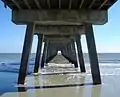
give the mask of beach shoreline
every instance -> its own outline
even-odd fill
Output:
[[[60,97],[119,97],[117,96],[120,95],[119,89],[120,89],[119,79],[120,81],[120,65],[119,63],[115,64],[113,60],[113,63],[99,63],[100,70],[102,82],[102,84],[98,85],[93,85],[92,83],[93,81],[92,80],[91,71],[89,63],[86,62],[85,65],[86,69],[86,73],[81,73],[79,67],[77,68],[79,69],[75,69],[73,64],[69,63],[66,59],[66,62],[62,57],[62,61],[60,58],[57,58],[58,61],[54,61],[57,59],[52,60],[52,62],[45,66],[45,68],[39,70],[39,74],[36,76],[31,72],[26,77],[25,83],[26,83],[24,87],[19,87],[17,84],[18,75],[18,71],[16,72],[15,70],[20,70],[14,68],[12,69],[12,65],[8,66],[6,64],[3,66],[6,66],[3,71],[0,72],[0,87],[0,96],[3,97],[57,97],[55,96]],[[30,67],[28,68],[32,68],[35,66],[30,63],[29,65]],[[19,69],[19,65],[18,65],[14,63],[13,67],[16,67],[16,65]],[[9,69],[10,69],[12,70],[8,70]],[[32,72],[32,69],[30,69],[31,70]],[[64,63],[65,61],[65,65]]]
[[[61,97],[62,94],[62,97],[100,97],[118,97],[118,95],[120,95],[119,91],[120,87],[119,81],[120,79],[120,74],[115,75],[114,73],[115,71],[113,73],[113,74],[108,73],[104,74],[101,74],[102,82],[102,84],[100,85],[92,85],[92,81],[91,74],[89,73],[82,73],[84,74],[78,73],[72,73],[72,70],[71,73],[65,74],[47,75],[41,74],[37,76],[29,75],[26,78],[26,86],[21,88],[17,86],[17,78],[18,74],[16,73],[6,73],[0,72],[0,74],[4,74],[4,80],[3,78],[1,79],[3,83],[0,83],[3,88],[2,90],[1,97],[40,97],[38,96],[45,97]],[[109,68],[105,70],[111,72],[112,68],[110,71],[109,70]],[[100,67],[100,70],[102,70],[102,67]]]

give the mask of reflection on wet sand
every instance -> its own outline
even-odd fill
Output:
[[[119,94],[120,96],[119,88],[120,90],[119,80],[120,80],[119,76],[115,76],[115,75],[110,76],[106,75],[102,76],[103,80],[103,84],[99,85],[93,85],[89,82],[93,82],[88,80],[90,80],[90,79],[89,75],[79,74],[74,74],[70,73],[72,74],[54,75],[48,75],[31,76],[27,78],[27,85],[24,87],[19,87],[18,90],[20,92],[9,92],[2,95],[0,96],[3,97],[118,97]],[[52,80],[56,80],[56,82],[54,81]]]
[[[41,82],[39,78],[39,76],[35,76],[34,79],[34,86],[36,87],[27,87],[28,90],[26,92],[22,92],[18,94],[20,95],[18,97],[41,97],[39,96],[44,97],[57,97],[55,96],[60,97],[102,97],[100,96],[101,92],[101,86],[99,85],[95,86],[91,84],[84,84],[85,80],[85,77],[81,77],[81,78],[77,80],[78,82],[79,80],[80,84],[72,84],[56,85],[42,86],[40,82]],[[24,89],[25,88],[22,88],[18,90]]]
[[[27,91],[23,93],[21,93],[19,93],[19,97],[23,97],[23,95],[24,93],[24,97],[30,97],[32,95],[35,97],[40,97],[38,96],[45,97],[52,97],[56,95],[57,97],[61,97],[62,94],[65,97],[84,97],[83,92],[84,94],[84,86],[92,86],[92,83],[86,83],[85,85],[84,81],[85,83],[85,75],[84,77],[80,77],[80,75],[76,74],[78,75],[72,75],[71,74],[71,79],[75,78],[76,82],[77,83],[71,82],[71,84],[65,82],[68,81],[68,82],[71,80],[66,78],[70,77],[70,75],[57,75],[57,77],[53,76],[55,75],[49,77],[49,78],[46,79],[49,81],[50,81],[50,83],[46,83],[46,85],[43,85],[42,81],[40,81],[44,79],[45,78],[41,79],[40,76],[34,76],[34,79],[31,81],[34,82],[34,85],[28,86],[26,88],[22,87],[17,88],[19,89],[19,92],[22,90],[23,91],[27,89]],[[59,83],[53,84],[55,82],[51,80],[55,80],[62,83],[57,84]],[[64,80],[61,80],[62,76],[63,76]],[[46,81],[45,79],[44,81]],[[51,82],[51,86],[50,84]]]
[[[91,91],[91,97],[101,97],[101,85],[97,85],[97,87],[93,85]]]

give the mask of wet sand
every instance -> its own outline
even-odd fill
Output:
[[[18,87],[16,84],[16,79],[15,81],[11,79],[10,82],[12,84],[8,87],[10,88],[11,86],[13,90],[8,89],[9,90],[1,94],[1,97],[119,97],[120,94],[119,89],[120,91],[120,86],[119,82],[120,80],[120,76],[119,72],[118,74],[111,73],[113,74],[107,73],[106,74],[103,72],[114,72],[113,69],[108,68],[104,70],[104,68],[102,67],[100,67],[101,72],[102,72],[101,76],[102,80],[102,84],[100,85],[92,85],[92,80],[89,66],[86,66],[86,68],[87,72],[81,74],[79,69],[75,69],[73,64],[71,64],[63,58],[57,57],[48,64],[44,69],[40,70],[39,74],[38,76],[34,76],[33,74],[27,76],[26,78],[26,82],[25,87]],[[12,77],[13,74],[8,73],[8,75]],[[6,82],[7,84],[9,81],[8,79]],[[57,60],[57,61],[54,60],[58,59]],[[18,76],[16,75],[15,75],[16,77]],[[62,64],[57,64],[60,63]],[[65,65],[64,63],[65,61]],[[5,87],[7,88],[7,86]]]

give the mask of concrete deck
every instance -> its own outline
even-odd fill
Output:
[[[12,9],[24,9],[22,10],[27,9],[96,9],[105,10],[109,8],[110,6],[114,4],[116,0],[1,0],[6,4]]]

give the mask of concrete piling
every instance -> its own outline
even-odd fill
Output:
[[[36,35],[38,36],[38,42],[36,55],[35,62],[34,73],[38,73],[38,71],[40,64],[41,56],[41,52],[43,40],[43,35],[41,34]]]
[[[70,61],[68,62],[72,62],[70,63],[74,64],[75,68],[78,68],[78,64],[76,54],[74,41],[72,40],[69,44],[68,43],[62,51],[61,51],[63,56],[67,59]],[[72,49],[71,47],[72,45]]]
[[[44,42],[44,46],[42,55],[40,67],[43,68],[44,68],[45,63],[44,65],[45,62],[45,59],[47,47],[47,42]]]
[[[84,59],[83,58],[83,54],[82,50],[81,41],[80,42],[81,38],[80,35],[76,35],[75,38],[77,48],[78,54],[78,59],[80,66],[81,72],[86,72],[85,67]]]
[[[27,71],[28,63],[29,56],[31,52],[31,50],[33,38],[35,28],[35,24],[31,23],[27,24],[27,27],[25,37],[23,49],[22,56],[21,60],[19,73],[18,80],[18,84],[24,84]]]
[[[48,46],[46,58],[46,63],[50,62],[57,54],[57,50],[56,49],[53,45],[54,44],[48,43]]]
[[[101,80],[99,68],[97,54],[96,48],[95,41],[94,37],[92,24],[85,24],[85,32],[86,38],[88,49],[89,56],[91,69],[92,76],[93,82],[93,84],[101,84]]]

